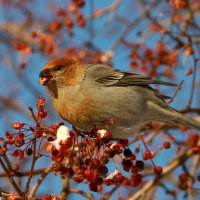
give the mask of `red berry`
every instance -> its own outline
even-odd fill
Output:
[[[101,156],[100,160],[101,164],[107,164],[109,162],[109,158],[107,156],[103,155],[104,156]]]
[[[101,177],[97,176],[92,179],[92,180],[95,185],[101,185],[103,183],[103,179]]]
[[[112,179],[105,179],[104,182],[105,185],[108,186],[112,185],[114,182]]]
[[[193,153],[196,154],[200,154],[200,146],[194,146],[193,148],[192,146]]]
[[[133,166],[131,172],[134,174],[138,174],[139,170],[137,166]]]
[[[16,171],[20,169],[20,165],[19,164],[15,164],[13,167],[14,170]]]
[[[44,108],[44,104],[46,100],[42,97],[39,97],[37,102],[36,105],[39,111],[42,111]]]
[[[36,129],[36,131],[35,129],[33,133],[36,138],[40,138],[41,137],[43,132],[40,130]]]
[[[156,174],[162,174],[162,170],[163,170],[161,166],[155,166],[154,171]]]
[[[78,174],[74,174],[73,179],[77,182],[82,182],[84,179],[85,178],[85,174],[83,173],[76,173]]]
[[[115,152],[113,151],[114,150],[109,147],[107,147],[104,149],[106,156],[110,157],[108,158],[113,158],[115,156]]]
[[[90,181],[89,186],[90,191],[92,191],[97,192],[97,185],[92,182],[91,183]]]
[[[85,178],[87,181],[91,181],[93,179],[94,175],[92,172],[93,171],[87,170],[85,172]]]
[[[139,183],[140,183],[143,177],[143,175],[141,174],[132,174],[131,179]]]
[[[86,22],[84,16],[81,14],[77,13],[76,20],[78,26],[83,27],[85,26]]]
[[[83,0],[72,0],[72,1],[75,5],[79,7],[83,7],[85,5],[85,1]]]
[[[125,179],[125,177],[120,173],[116,173],[118,174],[114,175],[113,180],[116,185],[120,185]]]
[[[19,132],[17,136],[24,138],[22,137],[24,137],[24,133],[23,132]]]
[[[69,172],[69,168],[62,166],[61,167],[60,171],[62,175],[64,174],[68,174]]]
[[[130,180],[130,184],[132,187],[136,187],[141,183],[134,180]]]
[[[99,166],[97,171],[99,175],[103,175],[102,176],[107,174],[108,173],[108,169],[105,165],[101,165]]]
[[[76,156],[74,156],[73,159],[73,164],[77,167],[81,167],[83,165],[83,161],[80,157]]]
[[[188,189],[188,182],[181,182],[179,186],[180,189],[184,190],[184,191]]]
[[[129,142],[128,139],[121,139],[120,138],[119,143],[124,147],[128,146]]]
[[[52,153],[53,149],[55,148],[53,144],[48,142],[49,143],[47,143],[44,145],[44,149],[46,153]]]
[[[56,14],[60,16],[64,16],[66,13],[64,9],[58,9],[56,12]]]
[[[123,150],[122,145],[120,144],[115,144],[111,146],[115,154],[121,154]]]
[[[169,149],[171,147],[171,143],[167,141],[165,141],[163,142],[163,146],[165,149]]]
[[[139,153],[140,151],[140,150],[137,146],[134,150],[135,153]]]
[[[14,143],[16,147],[20,147],[24,145],[25,143],[25,141],[23,137],[21,137],[17,136],[14,140]]]
[[[61,143],[64,149],[68,149],[72,147],[73,143],[73,138],[72,137],[68,137],[65,141]]]
[[[143,154],[143,160],[151,159],[155,157],[156,153],[155,151],[151,152],[151,151],[147,149],[145,152],[145,154]]]
[[[91,159],[90,166],[92,169],[98,169],[98,168],[100,165],[100,160],[98,159]]]
[[[179,180],[182,182],[187,181],[189,177],[186,173],[183,173],[179,175]]]
[[[45,118],[47,116],[47,112],[46,112],[42,110],[43,111],[39,111],[38,113],[38,117],[43,118]]]
[[[12,122],[12,126],[13,128],[18,130],[22,128],[25,124],[26,123],[18,122],[14,122],[13,124]]]
[[[199,135],[195,133],[194,133],[190,135],[189,135],[187,139],[187,142],[188,146],[189,146],[193,147],[197,145],[199,139]]]
[[[65,21],[65,25],[69,28],[72,28],[74,25],[74,23],[71,18],[67,18]]]
[[[14,137],[10,134],[11,133],[7,131],[5,134],[7,139],[8,140],[12,140],[13,138]]]

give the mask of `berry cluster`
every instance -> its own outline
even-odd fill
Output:
[[[144,168],[144,162],[136,159],[136,157],[128,147],[128,140],[124,139],[119,140],[116,144],[111,141],[112,136],[110,132],[103,129],[101,130],[97,130],[96,133],[93,131],[94,136],[92,139],[83,134],[78,130],[75,129],[66,133],[66,128],[62,135],[65,134],[67,135],[64,141],[62,140],[60,131],[65,126],[60,126],[57,132],[57,139],[53,141],[49,141],[44,148],[46,152],[51,154],[51,157],[53,161],[53,168],[55,173],[59,173],[71,177],[74,181],[79,182],[87,181],[90,191],[99,191],[101,187],[102,183],[108,186],[113,185],[131,185],[135,187],[139,185],[143,177],[140,173]],[[114,159],[115,157],[119,157],[123,170],[121,171],[116,167],[115,167],[115,171],[109,174],[109,172],[107,164],[112,160],[116,166],[116,161]],[[129,178],[124,175],[125,172],[131,172],[131,177]]]

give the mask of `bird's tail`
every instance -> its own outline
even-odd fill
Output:
[[[200,122],[184,115],[175,111],[176,112],[171,112],[173,113],[173,117],[172,117],[171,121],[184,125],[189,128],[194,129],[200,131]]]
[[[153,113],[152,115],[156,113],[160,113],[157,116],[157,120],[160,121],[162,121],[181,124],[189,128],[194,129],[200,131],[200,121],[195,120],[180,113],[174,110],[173,108],[164,106],[161,107],[160,105],[154,103],[152,104],[151,102],[150,107],[153,111]]]

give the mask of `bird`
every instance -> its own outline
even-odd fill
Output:
[[[39,74],[41,84],[47,87],[49,91],[51,100],[56,111],[63,119],[81,130],[88,131],[92,130],[94,126],[97,127],[113,118],[114,123],[107,124],[105,129],[112,133],[113,138],[129,138],[139,131],[148,123],[152,121],[170,123],[176,123],[181,124],[189,128],[200,131],[200,122],[193,119],[182,114],[171,107],[165,102],[167,97],[158,93],[151,85],[159,84],[169,86],[176,86],[176,84],[159,80],[155,80],[150,77],[144,75],[128,72],[124,72],[104,64],[84,64],[73,58],[67,57],[62,57],[58,58],[54,58],[46,63]]]

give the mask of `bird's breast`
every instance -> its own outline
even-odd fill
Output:
[[[69,122],[73,125],[83,129],[87,129],[92,127],[95,124],[91,124],[93,123],[92,118],[95,113],[95,110],[96,104],[93,97],[87,94],[77,94],[76,96],[70,97],[67,98],[66,95],[62,98],[55,99],[53,102],[55,108],[58,114],[65,120]]]

